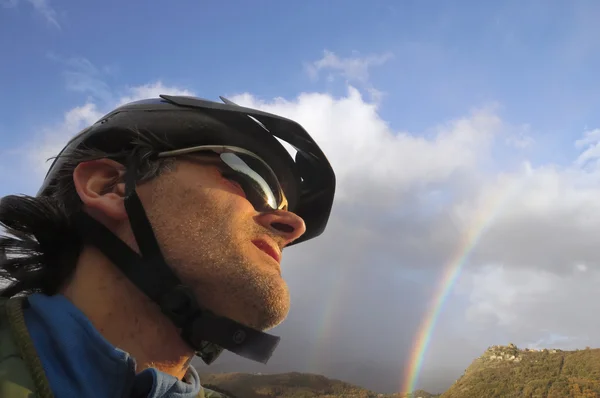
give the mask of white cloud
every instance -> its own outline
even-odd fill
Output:
[[[577,140],[575,144],[578,149],[585,149],[578,157],[575,163],[578,167],[590,166],[596,170],[598,167],[598,161],[600,158],[600,129],[597,129],[589,131],[585,131],[583,139]]]
[[[581,272],[586,272],[588,269],[587,265],[582,263],[576,264],[576,269]]]
[[[386,53],[378,55],[369,55],[365,57],[354,56],[354,57],[342,58],[330,51],[325,50],[322,58],[318,60],[306,65],[307,72],[312,79],[317,79],[320,71],[325,70],[335,71],[339,73],[347,79],[363,82],[369,81],[369,68],[382,65],[393,57],[392,53]]]
[[[45,174],[51,163],[47,161],[50,157],[56,156],[71,138],[82,129],[94,123],[111,110],[119,105],[137,100],[156,97],[160,94],[181,95],[193,95],[192,91],[164,85],[161,81],[149,84],[128,88],[114,103],[99,105],[93,102],[88,102],[84,105],[73,108],[65,113],[62,121],[55,125],[47,127],[37,134],[36,144],[21,149],[26,155],[35,174],[39,178]]]
[[[470,326],[489,331],[500,330],[509,340],[532,346],[548,345],[569,349],[585,345],[600,346],[600,338],[593,332],[600,327],[600,321],[592,315],[600,310],[600,305],[596,299],[600,278],[600,253],[597,248],[600,232],[600,171],[598,167],[600,130],[585,131],[582,138],[573,144],[581,152],[568,166],[544,165],[534,167],[528,164],[514,172],[491,176],[479,188],[475,196],[456,205],[455,212],[464,216],[462,225],[468,230],[478,226],[476,221],[485,222],[491,221],[488,229],[480,236],[480,240],[471,257],[470,265],[464,270],[458,292],[468,297],[469,304],[465,316]]]
[[[95,102],[101,102],[97,105],[108,106],[113,105],[115,101],[113,92],[106,80],[110,76],[112,69],[110,66],[98,67],[88,59],[84,57],[64,57],[49,51],[47,55],[49,59],[61,65],[65,68],[63,74],[67,89],[87,95],[88,101]]]
[[[162,94],[189,96],[193,96],[195,95],[192,91],[182,88],[166,86],[160,81],[153,83],[129,88],[127,93],[118,100],[116,104],[121,105],[130,102],[148,98],[155,98]]]
[[[535,144],[535,141],[531,134],[529,125],[525,125],[517,128],[515,132],[507,135],[506,140],[507,144],[514,147],[518,149],[523,149],[528,148]]]
[[[522,322],[521,317],[522,313],[516,310],[518,306],[522,306],[527,298],[533,301],[538,297],[542,297],[551,292],[556,285],[557,276],[541,271],[516,269],[518,270],[508,271],[502,266],[487,266],[473,273],[472,278],[472,289],[470,293],[471,306],[467,311],[467,319],[473,322],[493,321],[493,326],[505,327],[516,322]]]
[[[58,22],[57,17],[57,13],[53,7],[51,7],[48,0],[27,0],[34,8],[37,12],[45,18],[47,22],[56,27],[60,29],[60,25]]]
[[[342,76],[348,83],[360,83],[375,102],[380,102],[384,96],[384,92],[377,89],[369,82],[369,69],[376,66],[380,66],[394,57],[390,51],[383,54],[369,55],[362,57],[356,52],[354,57],[342,58],[330,51],[324,49],[324,54],[321,59],[305,64],[306,71],[311,79],[315,81],[319,79],[319,74],[323,71],[329,71],[326,80],[330,83],[334,81],[337,75]]]
[[[476,261],[483,263],[492,262],[501,263],[508,267],[541,269],[557,273],[570,272],[574,263],[583,263],[590,269],[600,269],[600,256],[596,249],[597,237],[600,232],[600,171],[597,167],[589,168],[589,162],[597,160],[598,154],[593,153],[598,143],[591,138],[594,134],[586,134],[586,147],[579,141],[582,153],[570,166],[560,167],[551,165],[535,167],[527,166],[516,172],[503,174],[500,178],[489,178],[480,188],[478,194],[464,204],[465,208],[487,209],[482,218],[489,218],[494,216],[494,220],[482,238],[474,254]]]
[[[34,9],[36,13],[37,13],[45,19],[47,23],[59,29],[62,28],[61,27],[58,21],[58,15],[56,11],[50,4],[49,0],[2,0],[1,4],[5,7],[15,7],[19,5],[22,1],[28,2]]]
[[[468,171],[476,166],[480,157],[485,155],[495,135],[502,127],[502,122],[492,111],[485,109],[475,111],[467,117],[436,126],[428,137],[408,132],[395,132],[379,117],[377,105],[365,101],[357,89],[349,85],[347,96],[336,100],[328,94],[306,93],[293,100],[278,99],[270,103],[263,102],[246,93],[230,98],[235,102],[246,106],[258,108],[296,120],[304,126],[323,149],[335,169],[339,184],[339,198],[355,198],[356,190],[362,187],[374,188],[377,193],[375,200],[390,198],[391,194],[447,181],[454,173]]]
[[[580,348],[584,345],[599,346],[600,340],[594,332],[600,325],[600,321],[592,315],[598,311],[597,296],[597,287],[600,282],[600,271],[581,272],[576,265],[573,271],[562,275],[542,269],[521,269],[498,266],[487,266],[470,274],[471,291],[469,295],[471,304],[466,312],[466,318],[470,323],[486,330],[501,329],[508,339],[516,342],[520,345],[538,348],[542,345],[567,349]]]
[[[73,136],[79,131],[97,121],[103,115],[98,110],[96,105],[92,103],[88,103],[72,109],[65,113],[63,120],[59,125],[53,127],[49,127],[43,130],[36,141],[36,144],[25,149],[26,153],[35,173],[39,175],[45,175],[51,163],[48,159],[58,154],[72,136]]]

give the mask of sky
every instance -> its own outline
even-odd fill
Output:
[[[34,195],[49,165],[45,160],[57,153],[71,136],[119,104],[160,94],[185,94],[216,100],[221,94],[239,103],[290,117],[303,125],[327,154],[338,176],[337,192],[329,227],[320,238],[285,250],[282,266],[291,290],[292,306],[288,319],[271,332],[283,338],[269,365],[254,364],[226,353],[210,369],[199,364],[199,371],[311,372],[350,381],[379,392],[393,392],[416,386],[433,392],[445,390],[487,346],[512,342],[520,347],[569,349],[600,346],[598,285],[600,281],[600,80],[596,76],[600,66],[600,3],[592,1],[506,1],[502,2],[362,1],[245,2],[149,1],[0,0],[0,196],[18,193]]]

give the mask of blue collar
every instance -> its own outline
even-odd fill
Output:
[[[134,359],[127,353],[111,345],[95,328],[83,313],[62,295],[48,296],[40,294],[32,294],[28,299],[30,306],[24,310],[25,321],[55,397],[102,397],[119,398],[123,397],[166,398],[196,398],[201,388],[198,374],[191,365],[184,381],[152,368],[143,371],[136,375],[136,364]]]

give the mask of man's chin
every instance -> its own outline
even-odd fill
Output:
[[[261,331],[266,332],[280,325],[285,320],[286,316],[275,319],[263,320],[262,320],[254,324],[253,328]]]
[[[264,302],[260,305],[253,306],[244,310],[245,320],[241,322],[248,326],[262,331],[266,331],[280,325],[286,318],[289,312],[289,300],[283,298],[274,302],[272,300],[268,303]]]

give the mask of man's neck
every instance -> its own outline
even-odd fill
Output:
[[[66,297],[85,314],[100,333],[114,346],[129,353],[137,362],[137,372],[153,367],[180,379],[184,376],[194,355],[194,351],[182,340],[175,326],[161,313],[159,308],[136,288],[100,252],[93,248],[85,247],[81,254],[73,276],[61,292]]]

